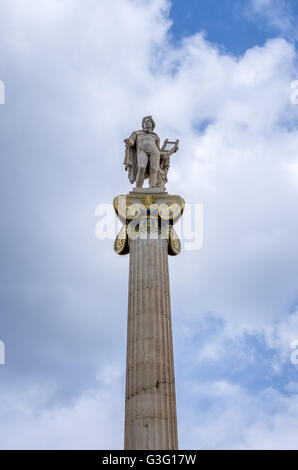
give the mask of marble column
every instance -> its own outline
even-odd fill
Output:
[[[129,450],[173,450],[178,449],[177,421],[171,311],[168,260],[168,254],[179,254],[180,244],[172,226],[182,213],[185,202],[178,196],[163,196],[160,201],[157,197],[146,201],[155,204],[150,211],[145,199],[129,202],[135,204],[135,213],[131,206],[125,215],[126,224],[115,241],[115,251],[121,254],[130,253],[127,334],[126,378],[125,415],[125,428],[124,449]],[[132,232],[129,227],[129,217],[134,220],[134,228],[137,227],[137,231]],[[168,224],[166,230],[161,229],[161,219],[167,220]],[[174,198],[179,197],[179,210],[172,205],[178,202]],[[118,217],[120,204],[115,207]],[[172,208],[166,215],[165,207]],[[155,228],[149,234],[148,227]],[[139,206],[143,204],[144,210]]]

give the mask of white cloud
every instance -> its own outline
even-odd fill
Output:
[[[44,386],[39,383],[32,383],[28,386],[23,386],[22,390],[8,390],[1,394],[0,413],[2,426],[0,432],[0,449],[38,449],[42,450],[49,449],[121,449],[123,444],[124,410],[122,398],[123,390],[118,381],[114,381],[109,386],[88,390],[67,405],[62,403],[52,403],[54,392],[53,387]]]
[[[8,166],[13,162],[13,178],[19,175],[18,194],[12,198],[10,184],[4,196],[10,202],[10,213],[25,217],[15,227],[11,221],[9,234],[19,233],[19,224],[28,231],[24,265],[33,262],[33,279],[27,275],[12,285],[12,297],[22,299],[21,317],[30,318],[29,310],[44,312],[43,322],[59,332],[48,339],[48,329],[35,330],[39,324],[32,313],[32,345],[38,337],[44,354],[60,365],[60,357],[71,359],[72,349],[66,349],[65,339],[80,338],[79,347],[90,354],[92,364],[116,349],[119,356],[124,353],[117,342],[122,331],[126,309],[126,287],[127,263],[113,254],[112,246],[94,239],[94,208],[101,202],[111,202],[115,195],[130,190],[123,166],[123,138],[140,124],[141,117],[148,112],[155,117],[160,138],[181,138],[180,152],[173,157],[168,192],[180,193],[188,202],[204,203],[204,246],[200,252],[185,252],[170,261],[172,302],[174,314],[191,322],[207,312],[214,312],[225,321],[228,339],[247,331],[264,332],[287,315],[297,297],[297,197],[298,133],[296,126],[298,108],[290,103],[291,82],[295,73],[296,53],[292,45],[282,38],[269,41],[263,46],[250,49],[240,58],[223,53],[198,34],[183,40],[179,47],[173,47],[167,35],[169,24],[166,1],[90,0],[40,1],[37,5],[26,0],[4,1],[0,7],[4,28],[1,34],[0,49],[7,91],[5,132],[9,139]],[[37,417],[34,401],[17,394],[7,414],[7,425],[1,441],[5,447],[71,448],[120,446],[120,404],[112,396],[110,408],[105,406],[110,396],[99,387],[99,393],[87,391],[70,406],[49,407],[45,390],[37,388],[37,394],[45,398]],[[186,417],[182,424],[185,446],[220,447],[265,445],[293,446],[291,432],[297,411],[296,398],[286,399],[287,413],[257,414],[253,405],[242,411],[252,400],[240,389],[219,389],[227,398],[218,420],[220,435],[216,432],[216,419],[208,421],[191,436],[187,432]],[[290,336],[291,316],[280,329],[278,343],[286,344]],[[202,352],[204,360],[222,353],[223,341],[215,351],[208,345]],[[119,373],[116,366],[102,375],[106,384],[114,383]],[[278,430],[284,430],[288,418],[289,430],[277,444]],[[242,429],[240,438],[233,436],[233,422]],[[30,256],[30,239],[34,248],[40,247],[40,254]],[[39,258],[44,262],[41,274],[36,268]],[[241,404],[231,410],[231,396]],[[204,120],[210,123],[204,132],[199,129]],[[118,422],[109,426],[113,412]],[[255,424],[250,428],[250,409]],[[263,399],[256,397],[258,411]],[[16,412],[17,400],[24,409]],[[268,332],[268,344],[274,344]]]
[[[292,343],[298,343],[298,309],[296,311],[286,316],[278,322],[275,323],[268,326],[266,333],[267,342],[270,347],[278,352],[274,364],[274,368],[279,372],[281,368],[285,363],[290,363],[292,353],[294,352],[294,348],[297,348]]]
[[[183,92],[184,102],[188,99],[192,112],[186,121],[190,127],[181,140],[186,143],[182,151],[183,160],[175,160],[181,176],[179,189],[187,201],[204,203],[204,246],[199,253],[183,253],[180,258],[170,263],[179,269],[173,268],[173,282],[177,281],[179,296],[186,295],[196,299],[196,307],[180,313],[196,316],[200,312],[215,311],[230,321],[235,328],[262,328],[266,323],[284,315],[295,298],[297,290],[296,267],[296,241],[297,225],[295,216],[297,196],[296,186],[292,182],[293,175],[286,163],[297,162],[296,150],[298,141],[297,130],[290,131],[282,122],[296,119],[297,110],[290,102],[290,82],[294,67],[294,50],[284,39],[270,41],[262,48],[258,47],[250,50],[240,59],[223,57],[213,48],[205,60],[189,62],[191,66],[186,66],[187,74],[182,64],[177,84],[183,78],[182,84],[176,91],[176,96],[182,96],[182,90],[191,90],[190,94]],[[200,115],[213,121],[202,135],[195,132],[190,126],[200,122]],[[192,271],[188,270],[189,276],[182,270],[185,262],[191,263]],[[199,43],[206,53],[210,48],[200,37]],[[212,66],[214,60],[217,65],[216,72]],[[196,277],[196,285],[190,281]],[[195,94],[191,88],[197,86]]]
[[[260,16],[264,18],[274,27],[279,31],[290,36],[293,39],[297,39],[297,34],[295,25],[289,11],[288,10],[288,6],[285,0],[250,0],[250,9],[247,9],[251,14]]]
[[[223,381],[206,384],[193,389],[188,398],[194,406],[197,396],[197,412],[188,417],[188,421],[182,424],[180,446],[192,449],[240,449],[244,450],[255,449],[273,450],[278,449],[297,449],[296,426],[298,415],[298,397],[296,393],[286,397],[273,389],[267,389],[254,395],[250,395],[237,385]],[[204,401],[207,400],[208,407]]]

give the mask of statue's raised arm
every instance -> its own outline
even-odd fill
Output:
[[[142,188],[145,179],[149,178],[149,188],[164,188],[170,163],[170,156],[178,150],[179,139],[171,143],[167,138],[160,149],[160,140],[158,135],[154,132],[155,124],[152,116],[145,116],[142,122],[142,129],[134,132],[128,138],[124,140],[125,146],[125,157],[124,162],[125,168],[128,172],[128,176],[129,180],[132,184],[136,181],[136,188]]]

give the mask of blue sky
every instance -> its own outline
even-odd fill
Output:
[[[269,8],[263,8],[256,12],[253,7],[253,3],[246,0],[212,0],[208,1],[202,0],[173,0],[171,10],[171,16],[173,23],[171,30],[175,41],[180,41],[183,37],[195,34],[199,31],[204,31],[207,40],[224,48],[229,52],[236,55],[241,55],[248,49],[257,45],[261,45],[269,38],[280,36],[280,29],[268,16],[268,12]],[[296,2],[286,0],[284,1],[266,2],[278,9],[278,13],[282,12],[287,18],[291,18],[293,25],[298,14],[298,7]]]
[[[183,250],[179,257],[169,258],[180,448],[216,449],[297,448],[298,394],[298,368],[291,362],[292,342],[298,339],[298,280],[297,219],[298,157],[297,106],[291,102],[291,81],[298,79],[296,41],[297,8],[293,2],[274,0],[227,1],[183,0],[84,0],[41,0],[35,3],[28,0],[2,0],[0,8],[0,79],[6,83],[6,102],[0,106],[1,136],[1,197],[2,203],[0,340],[6,345],[6,365],[0,365],[0,448],[122,448],[123,439],[128,258],[114,255],[112,240],[95,238],[96,207],[131,189],[123,168],[123,139],[139,126],[142,115],[153,114],[161,138],[179,138],[181,145],[170,167],[168,192],[181,194],[187,202],[204,204],[204,244],[199,251]]]

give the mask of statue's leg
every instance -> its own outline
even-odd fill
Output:
[[[145,152],[141,151],[138,154],[138,171],[136,181],[136,187],[141,188],[143,187],[145,173],[148,162],[148,156]]]
[[[157,183],[157,174],[160,164],[160,153],[158,152],[152,152],[150,158],[150,168],[149,183],[149,187],[152,188],[156,187]]]

